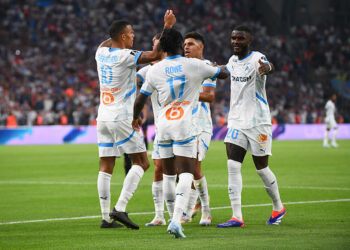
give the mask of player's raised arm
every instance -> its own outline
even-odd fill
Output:
[[[265,63],[259,59],[258,63],[259,63],[260,67],[259,65],[258,72],[260,76],[261,76],[274,73],[274,69],[275,71],[273,64],[269,62]]]
[[[98,48],[103,47],[111,47],[112,45],[112,39],[110,38],[106,40],[101,43],[98,47]]]
[[[137,64],[142,64],[149,63],[153,61],[161,59],[162,53],[159,45],[153,47],[153,51],[148,51],[142,52],[140,56],[137,61]],[[176,22],[176,18],[172,10],[167,10],[164,16],[164,27],[163,31],[166,29],[171,29],[175,23]]]

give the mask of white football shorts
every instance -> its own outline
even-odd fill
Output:
[[[192,138],[182,141],[158,141],[158,143],[160,159],[164,159],[173,157],[174,156],[181,156],[191,158],[196,158],[197,156],[197,136],[193,136]]]
[[[204,160],[205,157],[210,145],[211,139],[211,134],[203,131],[199,136],[198,139],[197,147],[198,155],[198,161],[200,161]]]
[[[334,118],[335,117],[326,117],[325,120],[325,122],[327,129],[332,129],[330,128],[335,129],[337,128],[337,124]]]
[[[152,159],[160,159],[159,148],[157,134],[156,134],[154,139],[153,146],[152,155]]]
[[[120,157],[124,153],[130,154],[144,152],[146,151],[146,149],[142,132],[133,130],[131,124],[132,120],[126,120],[122,121],[97,121],[97,133],[99,152],[99,157],[108,157],[113,156]]]
[[[272,139],[272,125],[262,125],[249,129],[239,129],[229,128],[224,141],[226,143],[231,143],[239,146],[245,149],[250,151],[254,156],[260,156],[271,155]]]

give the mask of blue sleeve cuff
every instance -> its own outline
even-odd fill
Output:
[[[227,73],[228,71],[230,75],[231,73],[228,68],[227,65],[225,67],[227,71]]]
[[[216,88],[216,85],[215,84],[207,83],[203,83],[202,86],[205,87],[211,87]]]
[[[146,91],[142,89],[141,90],[140,92],[148,96],[150,96],[152,93]]]
[[[139,58],[143,51],[139,51],[135,56],[135,65],[139,65],[137,62]]]
[[[143,82],[144,84],[144,79],[139,73],[135,74],[140,78],[142,84]]]
[[[216,74],[210,79],[214,81],[214,79],[215,81],[217,77],[221,71],[221,70],[218,66],[218,69],[216,73]]]

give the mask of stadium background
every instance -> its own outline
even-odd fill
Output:
[[[306,1],[288,0],[280,1],[268,0],[254,1],[232,0],[219,1],[187,0],[166,1],[162,0],[140,1],[133,0],[125,1],[82,1],[34,0],[28,1],[2,0],[0,4],[0,102],[0,126],[21,126],[65,124],[76,125],[94,125],[99,101],[98,80],[94,55],[96,48],[101,41],[108,37],[108,27],[113,20],[124,18],[132,22],[135,32],[134,49],[150,50],[152,36],[161,30],[164,10],[172,7],[177,17],[176,28],[183,33],[195,30],[203,34],[206,40],[205,57],[220,64],[225,64],[232,53],[229,41],[232,28],[236,25],[243,24],[250,26],[254,33],[253,49],[263,52],[276,67],[276,73],[268,77],[267,86],[267,94],[274,124],[322,123],[324,106],[331,93],[338,94],[337,107],[339,112],[338,123],[348,123],[350,119],[350,83],[348,76],[350,65],[350,40],[349,21],[350,5],[348,1],[314,0]],[[229,80],[219,80],[217,89],[215,102],[211,105],[214,125],[225,126],[229,105]]]

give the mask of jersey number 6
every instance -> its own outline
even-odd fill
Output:
[[[184,111],[182,108],[183,107],[171,107],[173,108],[169,108],[166,112],[166,119],[169,120],[176,120],[181,119],[182,115],[183,117]]]

